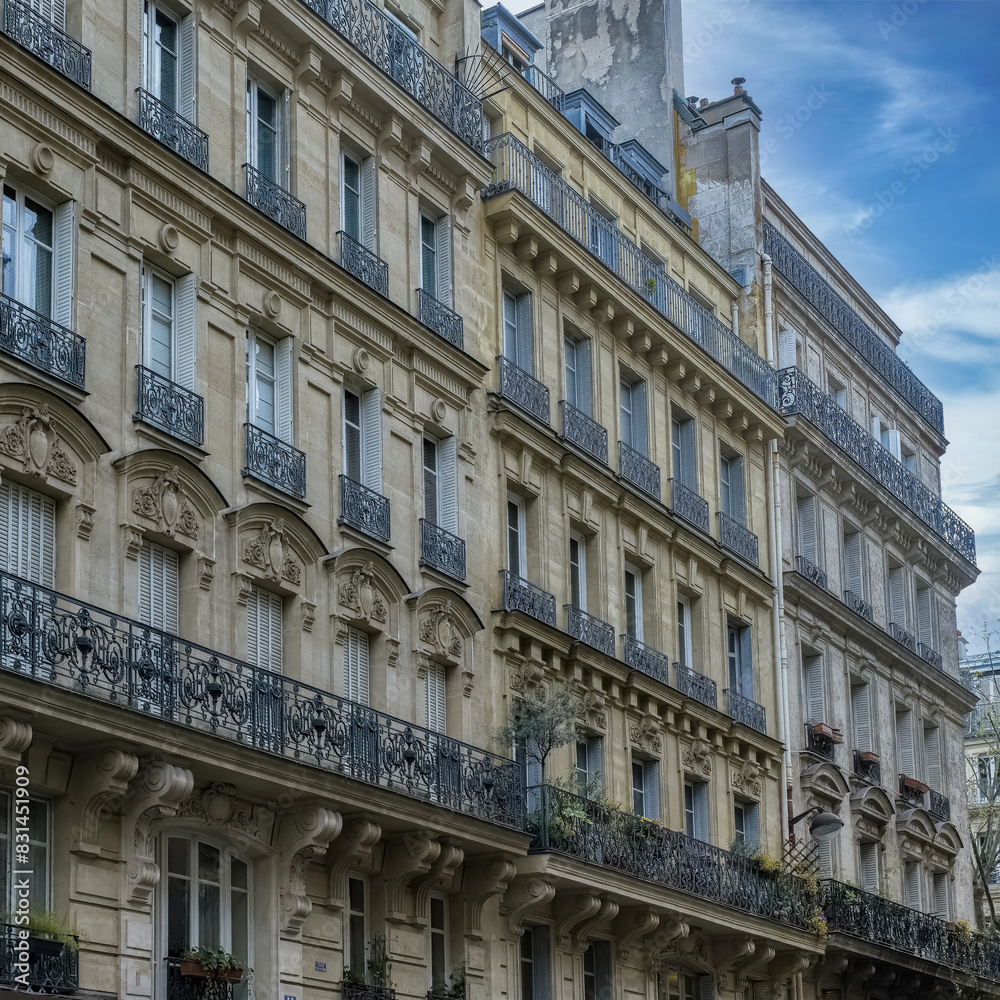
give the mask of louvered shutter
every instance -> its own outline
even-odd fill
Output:
[[[935,872],[932,877],[934,914],[938,919],[946,921],[950,919],[949,890],[949,877],[947,872]]]
[[[817,565],[816,499],[815,495],[798,498],[799,553],[812,564]]]
[[[878,893],[879,885],[878,844],[874,842],[865,842],[860,844],[859,856],[860,862],[860,869],[859,873],[861,886],[866,892]]]
[[[276,383],[275,387],[276,403],[275,401],[276,436],[285,442],[293,443],[293,338],[286,337],[276,343],[275,350]]]
[[[817,875],[821,878],[832,878],[834,874],[833,867],[832,840],[818,841],[813,842],[815,846],[814,853]]]
[[[716,1000],[715,983],[714,975],[709,974],[703,974],[698,976],[698,1000]]]
[[[277,673],[282,672],[283,632],[283,601],[280,596],[254,587],[247,604],[247,658],[250,663]]]
[[[646,382],[638,381],[632,384],[631,391],[633,448],[645,457],[649,455],[649,444],[647,436],[647,401]]]
[[[439,498],[438,523],[445,530],[454,534],[458,534],[457,441],[456,437],[452,436],[438,443],[439,475]]]
[[[612,997],[611,965],[610,943],[605,940],[591,942],[594,949],[595,967],[595,976],[598,998]]]
[[[822,658],[817,655],[803,657],[803,672],[807,721],[815,723],[824,722],[824,703]]]
[[[154,543],[145,542],[139,551],[139,607],[141,620],[150,626],[171,633],[178,632],[178,602],[179,578],[177,553]]]
[[[921,910],[921,897],[920,886],[921,874],[919,862],[908,862],[904,866],[903,881],[904,905],[916,910]]]
[[[532,939],[534,1000],[551,1000],[551,982],[549,944],[549,929],[547,925],[536,925],[531,928]]]
[[[519,296],[516,301],[517,345],[517,366],[529,374],[533,374],[533,348],[532,307],[531,296],[528,292]]]
[[[846,589],[850,591],[859,598],[864,598],[864,592],[862,568],[862,536],[860,532],[854,532],[845,536],[844,541],[844,553]]]
[[[577,341],[575,345],[576,353],[576,408],[590,417],[591,414],[591,343],[589,339]]]
[[[926,762],[925,779],[927,784],[936,791],[940,791],[942,783],[942,748],[941,731],[938,726],[924,728],[924,737],[925,761]]]
[[[644,798],[644,813],[647,818],[654,819],[660,819],[660,774],[659,763],[655,761],[648,761],[643,764]]]
[[[796,363],[796,333],[794,329],[784,329],[779,332],[778,339],[778,368],[794,367]]]
[[[52,23],[61,30],[65,30],[65,0],[29,0],[28,6],[42,17]]]
[[[854,725],[854,737],[855,749],[859,752],[873,752],[870,688],[867,684],[852,689],[852,710]]]
[[[697,468],[695,442],[695,424],[693,419],[688,419],[682,422],[680,429],[680,436],[682,463],[682,483],[693,491],[697,491]]]
[[[55,584],[55,504],[51,499],[16,483],[2,482],[0,488],[0,569],[44,587],[52,588]]]
[[[437,298],[449,308],[453,307],[452,248],[452,233],[451,220],[447,215],[436,221],[437,294]]]
[[[196,391],[197,328],[196,326],[197,280],[195,273],[190,273],[177,280],[175,286],[175,379],[178,384],[191,391]]]
[[[695,838],[707,842],[709,838],[709,817],[708,788],[706,784],[702,783],[695,786]]]
[[[276,179],[280,186],[291,192],[290,176],[291,144],[292,143],[291,130],[290,92],[286,87],[278,97],[277,106],[277,128],[278,160],[276,174]]]
[[[733,456],[729,461],[730,493],[731,517],[741,525],[746,525],[745,481],[744,483],[744,462],[741,456]]]
[[[896,714],[897,762],[898,773],[915,778],[915,762],[912,718],[912,712],[908,710]]]
[[[68,201],[61,204],[55,209],[53,225],[53,288],[52,317],[54,321],[68,328],[73,328],[74,266],[74,231],[75,209],[74,202]]]
[[[754,699],[754,682],[752,648],[752,630],[748,625],[740,629],[739,634],[740,650],[742,695],[747,698]]]
[[[347,699],[367,705],[369,700],[369,638],[367,634],[356,629],[349,627],[348,632],[345,655],[345,691]]]
[[[446,733],[447,729],[446,714],[446,678],[445,669],[441,664],[428,664],[426,676],[426,703],[427,725],[428,729],[441,733]]]
[[[587,749],[587,754],[588,774],[591,781],[598,782],[603,786],[605,784],[604,777],[604,765],[603,740],[597,736],[588,740]]]
[[[928,587],[923,587],[916,590],[916,612],[918,641],[930,648],[934,647],[933,625],[932,618],[932,590]]]
[[[184,118],[193,123],[197,122],[197,47],[196,43],[197,27],[194,15],[188,15],[181,20],[178,29],[179,94],[178,111]]]
[[[360,241],[365,247],[373,252],[377,252],[377,236],[376,225],[377,173],[375,157],[367,157],[361,165],[361,237]]]
[[[888,588],[889,604],[889,621],[905,628],[906,626],[905,586],[904,571],[900,566],[889,570]]]
[[[760,841],[759,814],[759,808],[757,804],[752,803],[746,805],[744,814],[745,818],[745,829],[744,833],[746,843],[751,846],[759,845]]]
[[[887,449],[897,460],[901,460],[901,440],[899,430],[892,429],[887,432]]]
[[[382,445],[381,422],[381,398],[379,389],[371,389],[362,396],[362,483],[376,493],[382,494]]]

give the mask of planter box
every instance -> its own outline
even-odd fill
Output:
[[[59,941],[31,935],[28,940],[29,950],[29,954],[54,956],[61,954],[66,945]]]
[[[906,776],[901,776],[901,781],[903,786],[924,795],[930,790],[930,786],[917,779]]]
[[[180,962],[180,975],[208,979],[234,984],[242,983],[244,978],[244,970],[207,971],[200,961],[183,959]]]
[[[861,760],[867,763],[872,763],[876,764],[880,762],[880,755],[873,752],[860,752],[859,756]]]
[[[836,744],[840,744],[844,741],[842,734],[825,723],[817,723],[813,725],[813,733],[818,736],[821,736]]]

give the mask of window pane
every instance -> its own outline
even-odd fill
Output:
[[[190,882],[176,877],[168,877],[167,894],[167,951],[169,956],[177,957],[183,954],[192,943],[190,933]]]
[[[200,882],[198,894],[198,919],[199,923],[198,944],[210,948],[219,948],[221,944],[221,926],[220,887],[216,885]]]
[[[344,216],[342,223],[344,231],[353,239],[360,240],[360,165],[355,161],[345,156],[343,166],[343,187]]]
[[[189,876],[190,842],[184,839],[176,838],[169,838],[168,843],[168,873]]]
[[[267,177],[272,180],[277,180],[277,101],[261,89],[256,88],[257,104],[257,132],[256,167]]]
[[[366,967],[365,954],[365,917],[356,914],[350,916],[349,925],[350,948],[349,953],[349,965],[354,971],[363,975]]]

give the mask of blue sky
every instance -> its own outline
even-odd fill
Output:
[[[682,0],[685,45],[685,95],[717,99],[733,92],[729,81],[738,75],[764,115],[761,137],[763,175],[905,331],[900,352],[943,403],[949,448],[942,463],[943,498],[975,528],[981,577],[959,600],[959,625],[975,651],[981,622],[1000,618],[1000,92],[1000,1],[969,0]],[[507,3],[516,12],[534,3]]]

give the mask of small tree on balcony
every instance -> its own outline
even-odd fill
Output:
[[[506,722],[496,731],[495,738],[502,745],[515,747],[529,760],[537,764],[544,783],[546,776],[546,762],[553,752],[577,739],[577,719],[579,704],[565,684],[561,684],[548,693],[541,686],[537,687],[523,700],[512,705]]]

